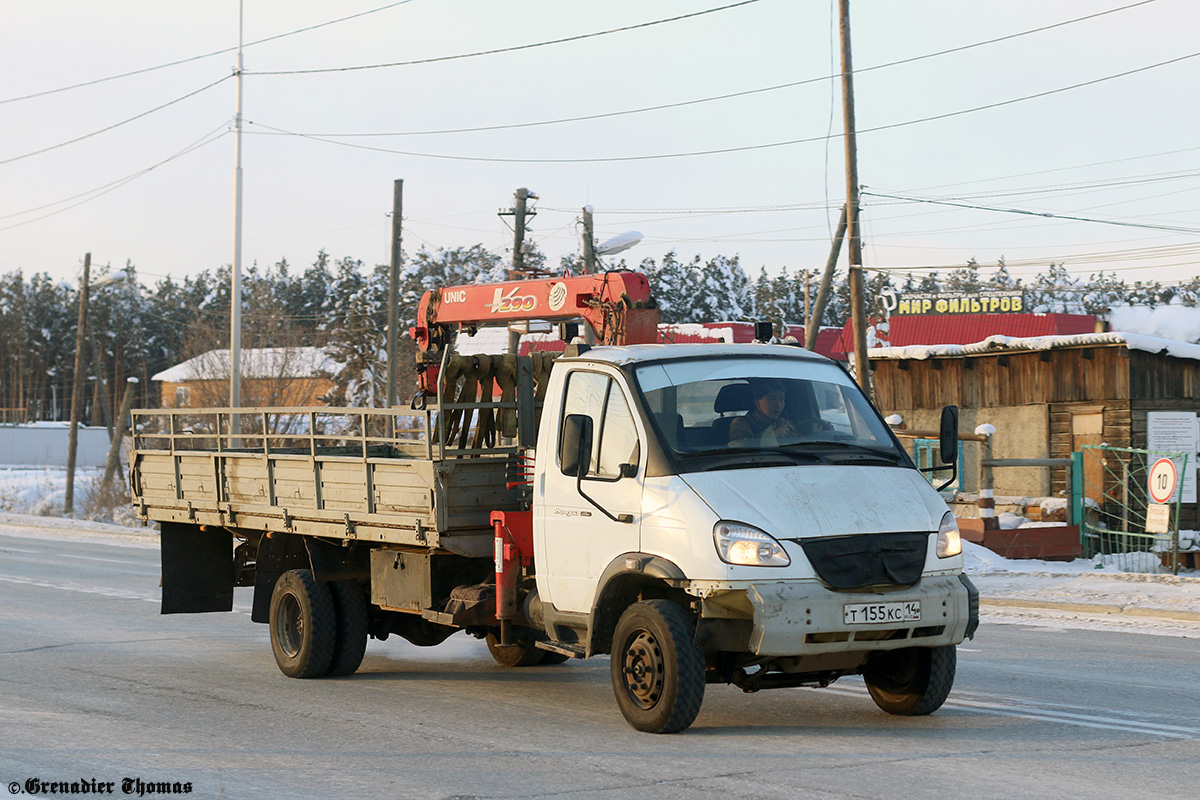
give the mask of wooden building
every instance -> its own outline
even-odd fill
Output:
[[[330,377],[342,368],[321,349],[314,347],[294,347],[290,348],[254,348],[241,350],[240,369],[242,375],[241,398],[243,407],[313,406],[323,404],[320,398],[335,387]],[[230,351],[222,349],[210,351],[154,375],[151,380],[161,382],[161,407],[168,408],[224,407],[229,404]]]
[[[910,429],[936,429],[939,410],[946,405],[959,405],[964,432],[984,423],[995,425],[994,458],[1066,458],[1086,444],[1147,449],[1147,413],[1159,411],[1200,413],[1200,345],[1118,332],[1103,333],[1025,338],[994,336],[975,344],[877,348],[869,351],[875,402],[884,414],[899,414]],[[997,470],[996,495],[1060,496],[1068,490],[1065,468],[1032,467]],[[1181,527],[1198,527],[1195,504],[1184,504]],[[979,487],[972,458],[965,458],[969,486]],[[1195,469],[1194,454],[1189,454],[1188,469]],[[1090,470],[1100,466],[1084,464]]]

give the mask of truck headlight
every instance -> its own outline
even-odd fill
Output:
[[[741,523],[731,522],[718,522],[714,529],[714,540],[720,558],[727,563],[738,565],[761,566],[790,566],[790,558],[776,539],[761,530]]]
[[[952,513],[948,511],[943,517],[939,527],[936,548],[936,553],[939,558],[947,558],[961,554],[962,548],[960,535],[956,521]]]

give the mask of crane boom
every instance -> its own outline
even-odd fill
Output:
[[[436,395],[438,364],[442,351],[451,343],[455,330],[483,325],[535,320],[557,321],[583,319],[595,333],[597,342],[606,345],[653,343],[657,341],[658,312],[645,274],[628,271],[610,272],[494,283],[442,287],[424,292],[418,307],[417,325],[409,330],[418,347],[419,384],[423,394]]]
[[[613,345],[656,342],[658,313],[645,275],[627,270],[602,273],[496,283],[443,287],[428,291],[423,295],[418,308],[418,322],[411,331],[420,351],[438,350],[445,342],[450,330],[471,326],[533,320],[565,320],[581,318],[591,326],[599,343]]]

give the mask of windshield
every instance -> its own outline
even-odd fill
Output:
[[[895,464],[907,463],[887,429],[848,376],[832,364],[787,359],[751,358],[727,358],[646,365],[635,370],[638,384],[665,447],[681,458],[705,456],[749,456],[748,450],[791,455],[791,463],[843,462],[881,457]]]

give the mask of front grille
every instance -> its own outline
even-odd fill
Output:
[[[924,566],[930,533],[887,533],[815,538],[789,540],[799,543],[819,578],[832,589],[848,591],[866,588],[894,588],[911,586],[919,580]]]

